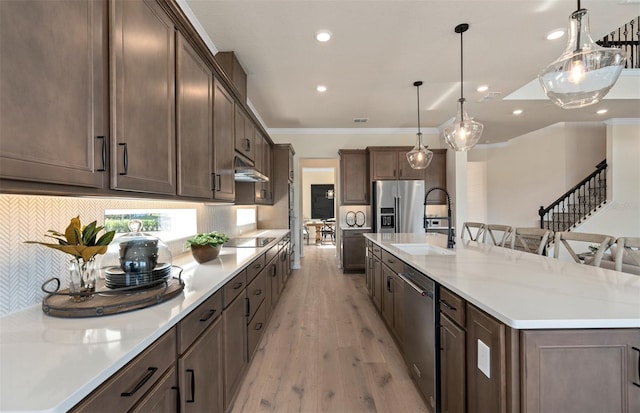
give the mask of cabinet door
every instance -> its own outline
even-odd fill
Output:
[[[372,297],[374,304],[379,311],[381,311],[382,307],[383,282],[383,278],[382,269],[383,266],[379,258],[374,256],[373,263],[373,284]]]
[[[542,412],[640,412],[640,329],[592,330],[525,331],[521,333],[521,339],[524,364],[523,374],[524,382],[522,396],[523,411]]]
[[[247,340],[246,317],[246,295],[244,291],[224,310],[223,315],[224,381],[224,411],[228,409],[241,382],[242,375],[247,364]],[[184,397],[188,397],[187,393]]]
[[[214,138],[214,161],[215,183],[214,197],[216,200],[231,201],[235,200],[235,188],[234,149],[235,145],[234,132],[234,119],[235,105],[233,97],[217,79],[214,79],[214,101],[213,116]]]
[[[398,162],[397,151],[393,150],[376,150],[370,152],[370,157],[371,163],[370,167],[371,171],[371,181],[382,180],[393,180],[398,178]]]
[[[466,340],[467,358],[468,410],[474,412],[501,412],[506,410],[506,387],[507,389],[505,359],[506,355],[505,344],[505,326],[497,320],[471,305],[467,304],[467,336]]]
[[[454,413],[466,411],[466,385],[465,342],[465,331],[441,312],[440,321],[440,371],[441,413]]]
[[[255,184],[255,200],[257,204],[265,204],[269,205],[273,204],[273,188],[272,159],[272,149],[269,143],[263,137],[262,151],[263,155],[262,160],[262,173],[271,179],[267,182],[260,182]]]
[[[111,3],[113,20],[111,28],[112,132],[111,185],[113,189],[176,195],[175,139],[175,40],[174,25],[162,8],[153,0],[135,1],[118,0]],[[153,54],[141,47],[141,39],[153,45]]]
[[[393,288],[394,272],[386,266],[382,264],[382,278],[383,282],[382,303],[382,314],[383,318],[389,327],[393,330],[394,312],[393,292]]]
[[[367,151],[340,151],[340,184],[341,195],[340,199],[341,205],[361,205],[369,203],[370,184]]]
[[[290,183],[293,183],[294,179],[294,154],[292,148],[290,148],[288,156],[289,160],[288,161],[288,168],[289,170],[288,175],[288,179]]]
[[[269,271],[268,276],[269,280],[267,281],[271,286],[271,307],[274,308],[277,302],[280,295],[279,270],[279,260],[277,255],[269,267]]]
[[[181,411],[179,404],[180,400],[175,367],[171,367],[169,370],[147,394],[143,397],[144,398],[129,411],[131,413],[172,413],[177,411]]]
[[[4,178],[101,188],[106,187],[108,114],[104,103],[107,92],[107,61],[105,57],[106,46],[107,10],[105,1],[0,1],[0,91],[0,177]]]
[[[177,113],[176,117],[177,133],[178,195],[206,198],[212,198],[213,179],[212,175],[213,171],[212,152],[213,127],[211,114],[213,110],[213,74],[204,61],[178,32],[177,43]]]
[[[223,366],[222,337],[222,319],[218,318],[178,361],[179,379],[181,394],[181,412],[223,412],[223,380],[222,376]]]
[[[428,190],[434,187],[446,188],[446,149],[434,149],[433,151],[434,155],[430,164],[425,170],[426,171],[425,180],[425,189]],[[430,204],[446,204],[446,195],[441,191],[434,191],[429,196],[427,202]]]
[[[251,160],[254,160],[255,149],[254,140],[254,126],[249,118],[238,104],[235,111],[235,128],[234,132],[235,138],[235,150]]]
[[[409,163],[406,156],[407,152],[403,151],[397,152],[398,160],[398,169],[399,167],[398,179],[403,180],[424,180],[427,171],[431,165],[425,169],[413,169]]]
[[[366,241],[362,233],[355,231],[343,231],[342,243],[343,245],[343,272],[362,272],[365,268],[365,259]]]

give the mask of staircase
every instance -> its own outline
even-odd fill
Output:
[[[560,231],[569,231],[574,228],[594,212],[606,203],[606,159],[596,165],[596,170],[567,192],[547,207],[541,206],[538,212],[540,219],[540,228],[549,229],[555,232]]]

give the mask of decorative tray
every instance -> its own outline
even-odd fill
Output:
[[[60,289],[60,279],[52,278],[44,282],[41,288],[47,294],[42,300],[42,309],[45,314],[56,317],[69,318],[95,317],[126,312],[144,308],[162,303],[180,294],[184,288],[184,282],[181,278],[182,268],[173,265],[171,270],[175,269],[179,270],[177,277],[173,276],[145,287],[137,286],[121,288],[106,288],[104,280],[98,280],[95,292],[89,293],[84,292],[74,295],[70,294],[68,289]],[[56,288],[48,291],[47,286],[53,283],[56,284]]]

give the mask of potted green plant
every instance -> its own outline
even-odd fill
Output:
[[[187,240],[187,247],[191,249],[192,254],[195,260],[199,263],[203,263],[217,258],[224,243],[230,239],[226,234],[213,231],[214,232],[198,234],[194,237]]]

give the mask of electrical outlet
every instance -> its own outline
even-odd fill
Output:
[[[485,343],[478,339],[477,342],[477,358],[478,368],[487,378],[491,378],[491,367],[490,369],[491,349]]]

